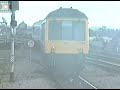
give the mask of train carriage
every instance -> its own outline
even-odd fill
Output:
[[[56,71],[65,71],[62,73],[66,74],[65,73],[69,74],[72,73],[81,66],[82,66],[83,63],[80,61],[83,61],[83,56],[89,53],[89,36],[88,23],[88,19],[86,15],[80,11],[76,10],[78,9],[66,8],[60,8],[56,10],[48,14],[46,18],[41,22],[40,27],[40,43],[42,54],[43,52],[44,59],[43,59],[46,64],[45,65],[49,67],[47,68],[54,67],[55,70],[56,68]]]

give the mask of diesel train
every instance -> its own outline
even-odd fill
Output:
[[[51,69],[51,72],[59,72],[56,74],[61,75],[70,75],[74,73],[75,72],[80,72],[81,68],[83,69],[84,67],[84,60],[86,59],[83,57],[89,53],[89,35],[88,22],[88,18],[85,14],[80,11],[76,9],[70,8],[64,8],[60,7],[60,8],[51,12],[47,15],[45,19],[41,20],[37,26],[36,27],[37,29],[39,26],[39,44],[41,48],[40,51],[42,54],[43,58],[43,62],[45,66],[49,69]],[[35,25],[34,28],[35,29]]]

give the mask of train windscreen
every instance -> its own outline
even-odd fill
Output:
[[[47,28],[49,28],[48,32],[49,30],[48,39],[51,40],[69,40],[80,41],[84,41],[85,39],[85,22],[83,21],[78,21],[64,20],[55,20],[57,21],[50,20],[49,23],[49,27]]]

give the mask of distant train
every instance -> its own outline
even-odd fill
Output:
[[[54,70],[53,72],[60,71],[58,72],[62,72],[62,74],[66,74],[69,75],[75,72],[76,72],[76,70],[80,71],[81,66],[83,65],[84,59],[84,55],[88,54],[89,52],[89,37],[88,22],[88,18],[85,14],[80,11],[76,9],[70,8],[64,8],[60,7],[60,8],[56,10],[49,13],[45,19],[40,21],[38,25],[36,27],[37,29],[39,26],[39,38],[41,50],[40,50],[42,53],[44,58],[43,61],[48,68],[50,69],[51,67],[55,69]],[[33,27],[35,28],[35,26]]]

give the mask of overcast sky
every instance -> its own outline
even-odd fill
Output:
[[[88,18],[89,22],[89,27],[96,26],[103,26],[103,25],[108,27],[115,28],[120,28],[120,1],[19,1],[19,9],[20,10],[16,11],[16,19],[18,23],[18,24],[22,22],[23,21],[29,25],[33,25],[33,23],[37,21],[42,20],[52,11],[57,9],[61,7],[65,8],[69,8],[71,7],[75,9],[77,9],[82,12],[86,14]],[[0,22],[2,21],[1,17],[3,17],[8,21],[6,22],[10,23],[10,19],[11,15],[10,13],[0,13]]]

